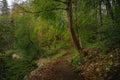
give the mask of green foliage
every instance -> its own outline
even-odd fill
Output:
[[[7,49],[12,48],[13,44],[12,46],[14,39],[14,30],[13,26],[14,28],[13,24],[12,24],[9,16],[3,15],[5,16],[0,16],[0,49],[4,49],[3,50]]]
[[[5,62],[0,53],[0,78],[1,80],[5,80],[5,73],[4,70],[5,72],[5,68],[4,65],[5,67]]]
[[[65,55],[67,53],[65,51],[61,49],[57,54],[53,54],[55,55],[50,57],[53,59],[56,59]]]
[[[55,20],[56,14],[54,11],[55,10],[60,6],[60,4],[55,2],[56,1],[51,0],[47,1],[49,0],[34,0],[33,3],[34,8],[36,12],[43,11],[39,13],[34,14],[36,15],[34,16],[40,16],[45,19]]]
[[[37,67],[36,66],[35,62],[32,61],[32,62],[28,60],[24,60],[18,59],[20,60],[9,58],[11,57],[6,57],[5,60],[5,64],[6,62],[5,69],[6,67],[4,74],[5,72],[5,80],[24,80],[22,79],[26,76],[24,75],[27,75],[33,70]]]
[[[60,55],[65,54],[63,50],[63,45],[65,47],[64,43],[60,42],[58,44],[57,42],[55,46],[55,44],[51,45],[51,49],[45,51],[45,57],[52,57]],[[62,52],[63,52],[63,53],[62,54]]]
[[[15,22],[17,24],[15,24],[17,28],[15,34],[15,38],[14,49],[16,49],[21,50],[25,57],[30,59],[37,58],[38,54],[40,57],[40,53],[42,53],[40,46],[36,43],[38,42],[32,40],[32,35],[34,34],[30,32],[33,32],[33,26],[32,25],[33,21],[30,19],[34,19],[28,15],[26,16],[22,17],[24,16],[18,17],[19,18],[15,20]]]
[[[74,53],[68,60],[68,64],[72,66],[73,66],[73,68],[74,72],[79,73],[81,72],[79,71],[81,71],[79,67],[79,63],[83,61],[82,60],[83,58],[79,55],[78,51],[77,53],[76,51],[73,47],[72,49],[72,53]]]
[[[93,2],[95,1],[88,0],[86,1],[77,1],[79,2],[75,4],[74,3],[75,9],[73,6],[73,9],[75,10],[74,13],[73,11],[74,15],[75,18],[77,15],[78,21],[76,24],[76,17],[75,20],[74,21],[77,26],[75,26],[75,30],[77,35],[78,35],[79,38],[80,36],[82,43],[83,47],[88,47],[92,45],[96,42],[96,36],[95,32],[97,32],[97,26],[98,28],[97,23],[98,25],[97,20],[97,15],[94,13],[96,13],[96,9],[95,11],[93,7]],[[77,8],[77,12],[76,12],[76,8]],[[94,38],[94,39],[91,38],[95,37]],[[75,5],[77,4],[77,6]],[[88,7],[89,6],[91,7]]]
[[[100,31],[98,35],[97,36],[97,41],[98,39],[97,43],[99,46],[98,47],[104,50],[107,49],[105,50],[110,51],[112,48],[112,50],[116,48],[120,47],[119,45],[120,45],[119,43],[120,41],[119,33],[120,35],[120,29],[119,24],[115,24],[114,22],[114,25],[111,19],[111,21],[107,19],[105,19],[104,24],[104,25],[99,28],[99,32]]]
[[[73,55],[71,59],[68,60],[68,63],[72,65],[74,67],[74,71],[77,73],[81,72],[80,71],[80,69],[78,65],[80,61],[80,57],[77,53],[76,55]]]
[[[67,16],[65,11],[59,10],[57,9],[66,8],[66,4],[64,4],[58,1],[50,0],[30,0],[30,3],[15,4],[10,16],[9,18],[8,14],[0,16],[0,52],[6,52],[6,56],[4,61],[3,59],[0,64],[4,66],[7,69],[1,72],[5,72],[5,75],[4,75],[6,80],[22,80],[24,76],[28,74],[32,70],[36,67],[35,66],[34,60],[36,60],[41,57],[51,57],[56,58],[65,54],[65,52],[61,50],[64,49],[70,48],[72,43],[70,39],[70,34],[68,29]],[[75,34],[76,34],[78,39],[82,38],[81,39],[83,47],[92,48],[96,49],[94,50],[90,49],[89,51],[88,49],[88,54],[89,55],[84,58],[78,54],[71,55],[73,56],[68,60],[68,63],[72,64],[73,67],[74,65],[74,71],[76,72],[80,72],[81,74],[82,69],[84,74],[85,70],[81,68],[85,67],[87,71],[93,64],[93,68],[98,71],[93,71],[96,73],[89,73],[94,75],[96,75],[102,79],[103,79],[104,73],[106,73],[110,71],[113,65],[113,61],[108,54],[108,50],[110,53],[111,49],[116,49],[120,47],[120,36],[119,38],[120,30],[120,26],[119,28],[120,22],[120,7],[118,2],[117,1],[119,0],[113,0],[116,1],[113,5],[113,2],[111,3],[113,14],[114,19],[112,20],[109,15],[104,13],[104,10],[101,14],[100,16],[99,9],[99,0],[72,0],[73,6],[73,19]],[[22,58],[18,59],[12,59],[11,57],[13,53],[19,54]],[[99,17],[101,16],[102,18],[102,25],[100,25],[100,21]],[[102,7],[103,5],[107,5],[103,1],[102,3]],[[18,5],[24,8],[18,8],[17,5]],[[110,12],[106,9],[105,10],[106,12]],[[85,73],[85,78],[87,75],[87,73]],[[4,51],[4,50],[8,50],[9,51]],[[65,1],[67,0],[63,0],[61,1]],[[76,53],[78,52],[74,52],[72,53]],[[98,65],[101,64],[102,63],[102,65]],[[33,13],[31,14],[28,13]]]

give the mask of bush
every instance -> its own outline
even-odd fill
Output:
[[[4,72],[5,71],[5,67],[4,67],[5,66],[5,62],[4,59],[2,58],[2,56],[0,56],[0,78],[1,80],[5,80],[5,72]],[[0,54],[1,55],[1,54]]]
[[[22,60],[18,59],[20,60],[9,58],[11,57],[6,57],[5,60],[6,65],[5,66],[5,80],[23,80],[23,78],[33,70],[37,67],[36,66],[35,62],[32,61],[32,62],[28,60]]]
[[[119,38],[120,31],[120,27],[116,24],[112,24],[112,22],[109,22],[107,23],[103,26],[100,28],[100,34],[98,34],[98,44],[101,44],[98,46],[102,48],[103,49],[107,49],[105,50],[110,51],[112,48],[112,50],[116,48],[119,48],[120,46],[120,36]],[[108,26],[108,24],[109,24],[109,25]]]

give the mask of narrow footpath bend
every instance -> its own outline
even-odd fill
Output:
[[[67,53],[61,57],[53,61],[48,63],[43,69],[39,69],[39,68],[34,71],[34,72],[35,73],[30,76],[29,77],[27,80],[81,80],[81,78],[78,74],[74,72],[72,66],[68,65],[67,63],[67,59],[71,56],[71,52],[69,51],[67,51]]]

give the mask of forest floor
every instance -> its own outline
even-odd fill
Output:
[[[50,60],[46,59],[48,60],[44,59],[40,60],[39,63],[44,62],[42,63],[43,65],[43,66],[38,67],[36,70],[32,71],[30,75],[28,77],[27,76],[25,80],[81,80],[81,78],[79,74],[74,72],[73,67],[72,66],[67,64],[67,60],[69,59],[72,54],[71,51],[67,51],[65,52],[67,53],[62,56],[54,60]]]

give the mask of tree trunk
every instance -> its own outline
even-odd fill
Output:
[[[72,6],[72,0],[68,0],[67,5],[67,13],[68,17],[69,27],[71,35],[73,42],[73,43],[80,54],[82,52],[82,48],[80,46],[79,41],[75,33],[74,28],[73,19]]]
[[[109,0],[105,0],[106,7],[108,16],[113,20],[114,20],[113,13],[110,1]]]
[[[116,2],[118,5],[119,8],[120,6],[120,0],[116,0]]]
[[[102,25],[102,11],[101,4],[101,0],[99,0],[99,21],[101,27]]]

